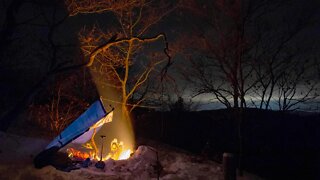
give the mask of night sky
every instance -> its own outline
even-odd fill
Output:
[[[1,117],[18,104],[34,90],[32,88],[45,78],[50,76],[48,83],[44,84],[42,88],[53,82],[55,77],[50,75],[53,66],[63,62],[69,65],[82,63],[88,59],[80,54],[78,34],[83,27],[89,28],[96,25],[102,29],[111,29],[118,24],[112,13],[98,14],[82,14],[69,17],[63,3],[58,1],[35,1],[3,0],[0,5],[1,56],[0,63]],[[221,15],[221,11],[217,10],[214,1],[196,1],[197,6],[192,6],[193,1],[183,1],[179,4],[173,3],[176,9],[168,14],[150,29],[147,35],[153,35],[159,32],[165,32],[168,37],[169,45],[172,49],[173,63],[168,70],[167,81],[164,81],[166,94],[170,95],[173,101],[181,95],[188,103],[190,98],[203,109],[226,107],[219,103],[214,95],[209,92],[205,92],[198,96],[200,89],[197,79],[193,77],[195,73],[191,61],[199,58],[205,62],[216,62],[207,57],[216,56],[211,49],[202,49],[197,43],[206,41],[218,46],[219,35],[213,22],[215,16],[220,18],[220,24],[225,30],[226,34],[233,31],[232,23],[228,17]],[[245,25],[245,34],[248,44],[253,47],[248,48],[245,57],[249,59],[256,52],[269,51],[261,61],[267,61],[276,50],[277,45],[272,46],[271,44],[282,38],[286,37],[297,26],[301,26],[301,32],[297,33],[281,52],[283,57],[289,54],[293,55],[295,59],[301,62],[308,60],[315,67],[310,69],[306,78],[319,86],[319,43],[320,25],[319,2],[315,0],[306,2],[302,0],[286,1],[282,4],[275,1],[260,1],[252,2],[253,7],[261,4],[267,4],[265,9],[261,8]],[[205,70],[212,80],[224,75],[215,68]],[[255,107],[252,102],[259,101],[254,92],[249,92],[247,97],[247,107]],[[263,33],[262,40],[258,47],[256,41],[258,37],[257,24]],[[275,89],[274,97],[270,100],[276,102],[269,108],[278,109],[276,104],[278,93]],[[312,109],[317,108],[319,98],[311,99]],[[227,80],[223,78],[216,80],[213,84],[218,85]],[[243,7],[248,8],[248,2],[243,0]],[[299,85],[297,89],[303,92],[305,87]],[[318,89],[314,89],[312,94],[320,93]],[[156,82],[157,75],[153,75],[153,82]],[[307,80],[301,80],[298,84],[303,84]],[[154,88],[159,87],[159,83],[155,83]],[[311,108],[311,105],[303,105],[303,107]],[[223,84],[223,89],[230,85]],[[268,69],[262,65],[261,69]],[[248,80],[251,84],[254,80]],[[27,104],[34,101],[30,100]],[[188,79],[192,79],[191,83]]]

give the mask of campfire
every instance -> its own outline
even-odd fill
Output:
[[[99,157],[99,154],[103,154],[103,148],[99,151],[94,141],[90,143],[86,143],[82,145],[82,146],[84,150],[83,151],[75,149],[76,148],[71,147],[66,149],[67,154],[68,152],[68,157],[72,159],[83,160],[90,158],[91,160],[104,161],[109,160],[107,159],[120,160],[124,160],[129,158],[133,151],[130,149],[125,149],[124,143],[122,141],[118,141],[115,137],[111,142],[110,144],[110,148],[107,154],[107,155]],[[102,143],[102,148],[103,146],[103,141]]]
[[[59,152],[65,155],[71,161],[64,161],[67,162],[71,162],[73,163],[59,165],[58,168],[67,171],[84,167],[95,168],[90,165],[94,164],[97,169],[105,169],[105,163],[113,162],[107,166],[111,168],[119,163],[126,161],[140,161],[138,157],[133,157],[134,141],[134,137],[130,121],[130,119],[122,118],[118,113],[114,121],[114,107],[111,111],[107,112],[104,108],[102,101],[98,100],[89,107],[82,115],[66,128],[47,146],[45,150],[38,154],[34,161],[35,167],[40,168],[50,164],[57,164],[54,162],[49,162],[48,159],[56,160],[55,154]]]

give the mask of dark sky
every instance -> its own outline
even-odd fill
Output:
[[[1,104],[12,104],[24,95],[30,87],[43,77],[48,69],[51,50],[47,40],[48,34],[50,30],[46,25],[58,21],[66,14],[65,9],[59,5],[57,11],[56,16],[52,19],[53,8],[49,7],[44,8],[44,14],[39,13],[41,8],[31,3],[25,3],[12,13],[16,20],[14,27],[10,30],[14,32],[10,40],[10,44],[6,45],[5,55],[1,59],[0,73],[1,77],[1,93],[6,97],[2,99]],[[197,36],[202,31],[210,31],[203,19],[198,19],[187,9],[178,9],[154,27],[153,32],[159,31],[167,33],[171,41],[174,40],[184,33]],[[57,29],[54,34],[54,40],[56,44],[78,45],[77,38],[78,31],[84,26],[89,27],[95,24],[100,24],[100,27],[107,28],[117,22],[111,18],[111,14],[91,14],[89,15],[81,15],[67,18]],[[266,19],[271,18],[274,25],[269,25],[275,29],[287,28],[286,26],[294,23],[298,18],[315,9],[319,9],[319,2],[315,0],[306,2],[302,0],[289,1],[289,5],[283,7],[273,12],[270,8],[270,16],[265,16]],[[315,49],[319,49],[320,28],[319,21],[320,11],[316,11],[314,16],[316,20],[310,28],[305,28],[301,34],[291,43],[305,47],[311,42],[316,44]],[[176,81],[182,96],[188,98],[195,89],[189,86],[185,86],[186,83],[177,70],[188,64],[186,60],[179,56],[169,71],[171,76],[176,77]],[[0,26],[2,34],[10,22],[6,22],[7,14],[11,0],[6,0],[1,3]],[[78,50],[76,46],[59,53],[59,59],[65,56],[72,59],[72,55]],[[207,101],[212,98],[208,95],[195,101]],[[318,57],[317,50],[313,50],[306,54]],[[207,7],[211,7],[212,1],[201,1],[205,4],[208,3]],[[198,26],[201,31],[196,30]],[[285,18],[281,19],[285,13]],[[320,78],[315,76],[314,78]]]

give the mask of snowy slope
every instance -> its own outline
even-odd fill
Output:
[[[40,179],[52,180],[77,179],[111,179],[109,180],[118,179],[157,179],[159,174],[160,179],[187,180],[204,180],[208,179],[213,180],[217,179],[218,180],[223,179],[223,177],[221,165],[190,154],[163,144],[152,141],[142,141],[144,146],[139,146],[137,151],[129,160],[117,161],[110,160],[106,161],[106,166],[104,170],[97,169],[93,166],[87,168],[83,168],[69,172],[63,172],[55,169],[54,167],[50,166],[40,169],[35,169],[32,163],[33,157],[42,150],[49,142],[45,140],[18,136],[10,134],[0,133],[0,159],[0,180],[25,179]],[[251,180],[260,178],[247,174],[245,176],[237,179],[246,179]],[[157,158],[161,165],[162,166],[157,166]],[[161,167],[161,171],[157,170]]]

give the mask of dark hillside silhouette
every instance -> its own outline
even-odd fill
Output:
[[[290,177],[295,179],[299,177],[303,178],[316,179],[320,177],[317,172],[320,167],[320,158],[319,154],[320,146],[319,140],[320,136],[319,128],[320,122],[319,114],[315,113],[306,114],[277,112],[268,110],[246,109],[244,112],[243,135],[244,133],[243,165],[244,169],[261,176],[270,179],[286,178]],[[237,119],[233,117],[233,110],[213,110],[211,111],[189,112],[152,112],[136,115],[135,122],[135,129],[138,137],[150,137],[164,142],[190,151],[197,154],[201,154],[221,163],[222,152],[230,152],[237,153],[238,149],[237,126]],[[161,127],[164,128],[164,135],[161,136]]]

